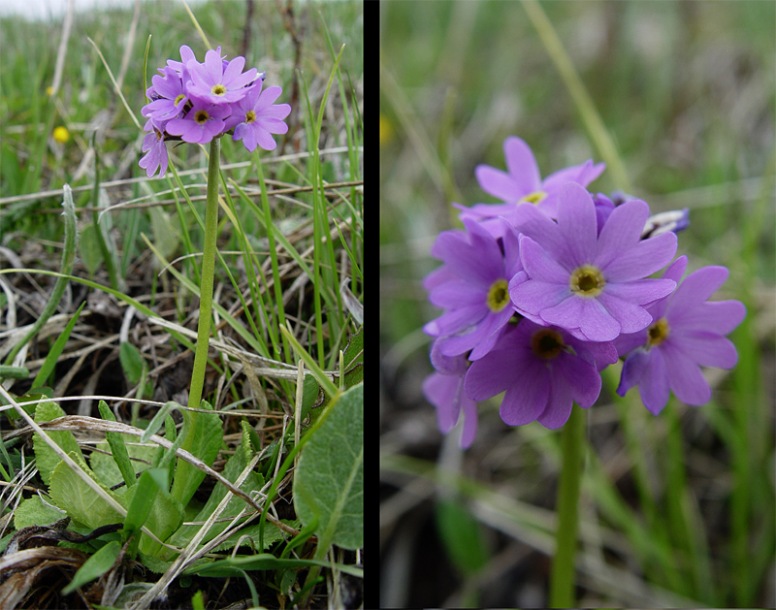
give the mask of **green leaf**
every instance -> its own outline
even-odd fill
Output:
[[[350,388],[363,381],[363,355],[364,351],[363,330],[362,325],[351,338],[343,353],[344,369],[345,387]]]
[[[120,345],[120,362],[125,375],[130,384],[137,384],[140,380],[147,366],[140,352],[135,346],[128,342],[122,342]]]
[[[79,318],[80,314],[86,304],[85,300],[78,308],[69,321],[62,333],[58,336],[46,357],[42,366],[35,378],[31,387],[36,388],[43,385],[53,371],[66,345],[72,331]]]
[[[251,427],[243,421],[241,443],[225,465],[222,475],[231,483],[235,483],[253,456],[250,431]],[[239,514],[246,505],[245,500],[237,496],[233,496],[221,514],[218,522],[214,524],[202,540],[203,543],[210,541],[226,529],[230,520]],[[217,484],[206,502],[193,521],[201,523],[209,518],[227,493],[231,493],[222,484]],[[186,546],[200,529],[202,525],[188,525],[180,528],[175,534],[171,542],[178,546]],[[264,477],[259,473],[251,471],[239,488],[247,493],[260,490],[264,484]],[[279,539],[268,540],[265,534],[265,548]],[[231,546],[223,546],[218,548],[231,548],[236,542],[237,536]],[[241,529],[238,534],[247,531]]]
[[[261,525],[257,523],[255,524],[241,528],[235,532],[213,550],[215,552],[221,552],[233,549],[238,543],[242,546],[247,546],[251,548],[255,551],[262,551],[267,549],[273,544],[285,539],[285,535],[283,531],[272,523],[265,525],[263,540],[263,548],[259,548],[260,542],[260,535]],[[289,522],[293,527],[293,523]]]
[[[97,233],[97,228],[93,223],[84,227],[81,233],[79,241],[79,251],[81,259],[88,271],[90,275],[94,275],[99,268],[103,261],[103,257],[98,234]]]
[[[302,568],[309,568],[313,565],[328,568],[335,568],[341,572],[358,577],[363,577],[363,570],[357,567],[341,564],[333,564],[329,561],[310,559],[280,559],[271,554],[262,553],[257,555],[232,557],[228,559],[215,561],[204,560],[199,562],[195,562],[192,566],[184,570],[182,574],[196,575],[210,577],[221,577],[240,576],[246,571],[276,570]]]
[[[121,551],[121,544],[114,540],[106,544],[85,561],[81,568],[77,571],[72,580],[62,591],[62,595],[68,595],[87,583],[98,578],[110,570],[113,566]]]
[[[168,476],[165,468],[157,468],[144,471],[137,484],[127,494],[129,505],[125,522],[125,531],[138,531],[144,524],[162,541],[166,540],[170,535],[178,529],[183,520],[184,510],[183,506],[171,496],[168,490]],[[155,555],[161,547],[157,542],[143,534],[139,547],[140,551],[148,555]]]
[[[73,521],[83,525],[90,529],[95,529],[104,525],[122,522],[124,518],[106,499],[96,493],[78,474],[73,471],[67,463],[62,462],[52,471],[50,487],[50,496],[55,504],[66,511],[68,515]],[[118,504],[122,504],[119,496],[103,487],[105,494],[114,498]],[[84,463],[83,468],[87,474],[92,474]]]
[[[363,546],[363,384],[359,384],[334,399],[336,403],[329,408],[327,417],[302,450],[293,485],[294,504],[300,520],[306,524],[317,518],[319,543],[326,548],[332,544],[348,549],[357,549]]]
[[[154,243],[164,258],[168,259],[174,255],[180,242],[180,232],[174,225],[171,220],[171,215],[164,213],[159,207],[152,207],[150,210],[152,230],[154,237]]]
[[[136,483],[136,474],[132,465],[127,449],[124,438],[121,434],[113,432],[106,432],[106,440],[110,446],[111,454],[116,464],[127,487],[133,487]],[[100,400],[98,404],[98,408],[103,419],[107,421],[116,421],[116,418],[104,400]],[[99,474],[95,469],[95,473]],[[92,468],[94,469],[93,463]]]
[[[485,566],[490,556],[483,537],[480,525],[464,507],[458,501],[442,500],[437,504],[437,524],[443,541],[454,564],[465,574],[472,575]]]
[[[44,503],[41,497],[36,495],[21,502],[17,508],[13,511],[14,527],[17,531],[25,527],[34,526],[45,526],[56,522],[66,517],[65,512],[52,505]]]
[[[62,460],[38,433],[33,436],[33,446],[36,459],[36,465],[45,484],[50,486],[53,472]],[[51,431],[46,434],[60,446],[66,453],[77,456],[76,461],[84,462],[80,447],[70,431]],[[38,423],[44,423],[65,415],[65,413],[59,406],[52,402],[42,402],[37,405],[34,419]]]
[[[182,410],[183,423],[181,448],[188,451],[209,466],[214,462],[222,443],[223,435],[220,417],[214,412],[209,412]],[[203,472],[190,463],[178,458],[171,492],[173,497],[185,506],[194,494],[205,476]],[[212,409],[205,400],[201,404],[201,409]]]
[[[137,436],[112,433],[117,435],[124,447],[127,454],[124,468],[130,468],[123,473],[118,464],[119,460],[124,462],[110,441],[99,442],[96,447],[99,451],[94,451],[90,457],[90,466],[101,483],[108,487],[112,487],[122,482],[127,483],[127,478],[131,478],[132,484],[126,486],[131,487],[136,483],[138,474],[152,467],[164,449],[156,445],[145,445],[138,443]],[[119,442],[114,437],[113,444]]]

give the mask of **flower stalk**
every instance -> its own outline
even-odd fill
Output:
[[[220,139],[215,137],[210,144],[208,172],[204,242],[200,290],[200,305],[195,355],[189,395],[189,407],[199,409],[201,401],[208,355],[208,351],[211,321],[217,238],[218,212],[218,199]]]
[[[550,607],[574,607],[574,564],[577,546],[578,520],[578,509],[584,454],[583,450],[584,438],[584,415],[580,408],[572,408],[571,416],[561,432],[562,465],[556,510],[558,517],[555,554],[553,559],[550,582]]]

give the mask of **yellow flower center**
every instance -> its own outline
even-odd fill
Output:
[[[495,313],[502,311],[510,302],[508,290],[508,282],[504,279],[499,279],[492,284],[488,292],[487,299],[488,308]]]
[[[570,279],[570,288],[572,292],[579,296],[588,297],[592,298],[598,296],[602,291],[606,283],[602,272],[597,268],[591,265],[586,264],[579,267],[572,272]]]
[[[204,110],[200,110],[195,113],[195,122],[196,122],[201,125],[205,123],[206,123],[209,118],[209,114],[205,111]]]
[[[661,318],[653,323],[648,329],[648,346],[653,347],[661,344],[670,334],[670,329],[667,321],[665,318]]]
[[[559,332],[548,329],[541,329],[534,333],[531,340],[531,346],[532,350],[537,357],[547,360],[555,358],[564,350],[565,346],[563,339]]]
[[[521,198],[517,203],[526,203],[537,204],[544,200],[547,196],[547,193],[543,191],[537,191],[528,194]]]
[[[246,118],[245,122],[247,123],[251,123],[255,121],[256,120],[256,116],[255,111],[251,110],[246,113]]]
[[[174,102],[174,106],[175,104],[176,106],[186,97],[185,94],[180,94],[175,98]]]
[[[222,84],[215,84],[211,89],[211,93],[218,96],[224,96],[227,91],[226,87]]]

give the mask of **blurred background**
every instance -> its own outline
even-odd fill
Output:
[[[539,4],[562,43],[616,147],[630,183],[631,194],[646,200],[655,212],[689,207],[691,227],[680,235],[678,255],[689,255],[689,271],[711,264],[728,265],[731,277],[714,299],[736,298],[747,304],[748,318],[731,336],[740,354],[735,371],[706,371],[714,390],[712,403],[697,409],[672,400],[662,415],[652,418],[633,391],[623,399],[613,396],[620,370],[609,371],[599,403],[587,413],[587,435],[590,445],[583,482],[577,596],[581,606],[774,606],[774,325],[776,314],[774,281],[774,93],[776,89],[776,3],[743,0],[738,2],[546,2]],[[511,429],[499,420],[497,400],[480,405],[480,430],[472,447],[462,454],[455,433],[444,439],[438,431],[434,409],[422,398],[421,383],[431,370],[423,324],[440,313],[427,303],[421,279],[439,264],[428,255],[435,236],[457,223],[452,204],[496,201],[478,188],[473,169],[481,162],[504,169],[503,140],[514,134],[533,148],[542,176],[588,159],[604,160],[523,4],[515,2],[462,2],[382,3],[380,73],[381,506],[380,511],[382,607],[445,606],[544,606],[553,543],[555,494],[559,462],[558,435],[536,424]],[[610,169],[589,187],[594,193],[627,190]]]

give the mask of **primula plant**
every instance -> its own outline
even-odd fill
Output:
[[[510,427],[536,422],[550,429],[579,425],[578,408],[592,409],[602,392],[602,369],[623,361],[618,395],[636,387],[646,408],[656,416],[665,408],[671,392],[685,404],[699,406],[711,400],[711,389],[700,367],[732,368],[737,362],[736,349],[726,336],[745,318],[745,307],[738,301],[708,301],[729,275],[725,267],[705,266],[685,276],[687,256],[676,257],[677,233],[688,226],[687,210],[652,215],[647,202],[620,194],[609,197],[589,191],[588,186],[605,168],[590,161],[555,172],[543,180],[529,146],[519,138],[509,137],[504,144],[508,172],[482,165],[475,170],[481,189],[502,201],[457,207],[463,228],[440,233],[432,248],[432,255],[444,263],[424,280],[430,302],[444,311],[423,328],[433,339],[430,359],[435,370],[424,383],[424,395],[436,407],[440,429],[447,434],[463,419],[460,446],[467,448],[476,440],[478,403],[500,395],[500,417]],[[574,480],[579,466],[571,474],[564,471],[558,508],[560,515],[554,581],[566,580],[573,561],[575,506]],[[552,597],[553,602],[571,606],[569,597]],[[564,444],[564,451],[578,451],[578,444]],[[579,456],[565,456],[563,464],[576,461]]]
[[[16,534],[3,540],[8,547],[5,567],[17,570],[18,555],[44,525],[54,541],[67,540],[78,548],[63,550],[78,571],[61,593],[109,606],[145,607],[166,596],[170,582],[179,577],[241,577],[251,571],[274,571],[278,598],[292,597],[294,606],[306,606],[320,581],[320,570],[334,568],[359,579],[361,567],[343,565],[333,546],[356,554],[363,545],[363,418],[361,305],[346,285],[320,286],[322,260],[319,252],[309,270],[320,312],[321,288],[350,301],[339,310],[344,328],[338,329],[337,348],[324,371],[323,332],[319,332],[319,359],[311,357],[285,322],[266,332],[274,337],[274,359],[268,357],[266,347],[242,330],[253,351],[240,348],[237,340],[220,346],[222,366],[235,354],[241,368],[224,374],[230,383],[244,370],[253,393],[265,399],[261,418],[269,416],[266,395],[255,369],[287,386],[297,399],[290,402],[279,436],[267,444],[247,420],[240,421],[235,446],[226,446],[222,419],[235,414],[218,412],[205,398],[213,315],[220,188],[227,183],[220,169],[220,139],[229,135],[255,155],[266,225],[272,222],[258,150],[276,149],[275,135],[287,133],[291,105],[277,102],[283,89],[265,85],[265,74],[254,67],[246,70],[244,57],[224,58],[220,47],[207,51],[201,63],[187,45],[180,47],[180,61],[170,60],[152,78],[141,113],[146,119],[140,166],[149,176],[164,176],[172,166],[167,145],[209,145],[203,245],[199,282],[186,285],[199,294],[196,341],[186,337],[187,329],[162,319],[143,303],[113,289],[86,282],[119,297],[145,316],[167,325],[178,345],[192,345],[194,360],[184,405],[169,399],[150,421],[121,422],[105,399],[98,402],[100,418],[69,416],[43,387],[75,325],[83,305],[68,324],[25,397],[11,394],[0,384],[0,399],[32,430],[36,466],[45,487],[19,504],[13,515]],[[0,378],[24,378],[30,372],[22,366],[27,345],[54,313],[73,271],[77,239],[76,209],[70,187],[64,186],[65,256],[51,301],[38,320],[9,353]],[[120,364],[143,393],[147,369],[142,355],[128,341],[121,342]],[[141,562],[149,572],[162,575],[154,582],[112,582],[114,571],[126,569],[124,562]],[[281,311],[262,314],[267,324],[284,320],[277,251],[268,237],[275,295]],[[36,584],[33,577],[23,588],[1,577],[0,596],[12,609]],[[293,510],[281,520],[272,504],[284,486],[293,487]],[[97,434],[94,453],[84,452],[74,432]],[[323,99],[321,117],[343,53],[339,52]],[[316,218],[315,237],[320,247],[328,220]],[[359,327],[349,334],[345,308]],[[215,486],[195,495],[207,476]],[[216,468],[217,455],[229,448],[223,464]],[[322,124],[311,130],[316,148]],[[316,184],[323,186],[316,154]],[[230,219],[237,219],[228,192]],[[284,546],[275,555],[267,552],[273,545]],[[284,238],[283,247],[295,253],[294,246]],[[307,570],[301,582],[296,581],[298,570]],[[213,555],[232,551],[234,559]],[[250,581],[255,606],[259,597]]]

